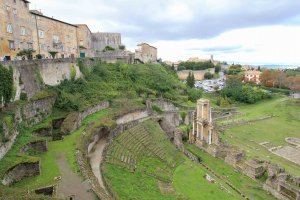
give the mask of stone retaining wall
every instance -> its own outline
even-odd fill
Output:
[[[48,151],[48,141],[46,140],[39,140],[41,141],[37,141],[31,142],[27,144],[23,147],[20,150],[21,153],[26,153],[30,150],[38,151],[40,152],[44,152]]]
[[[64,135],[70,134],[71,133],[80,127],[82,122],[86,117],[99,111],[104,109],[108,108],[110,104],[109,103],[107,100],[89,108],[85,111],[80,113],[72,113],[68,115],[61,125],[61,133]]]
[[[3,178],[2,183],[4,185],[11,185],[22,180],[27,177],[36,176],[40,175],[41,171],[41,165],[40,161],[35,161],[37,162],[29,162],[21,163],[13,167],[6,172]]]

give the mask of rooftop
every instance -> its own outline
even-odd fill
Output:
[[[34,10],[30,10],[30,13],[37,16],[46,18],[52,20],[65,24],[72,26],[77,27],[76,25],[72,24],[59,20],[52,17],[49,17],[44,15],[39,11]]]

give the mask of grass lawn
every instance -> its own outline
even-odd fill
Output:
[[[211,173],[207,173],[206,169],[201,166],[190,161],[186,161],[186,162],[178,167],[177,168],[173,176],[173,184],[177,192],[179,192],[188,197],[192,200],[198,200],[217,199],[215,200],[224,199],[232,200],[237,199],[243,199],[238,194],[220,180],[215,177],[213,177]],[[205,174],[208,174],[214,178],[218,183],[212,183],[208,181],[204,178]],[[227,191],[221,189],[219,183],[222,183],[223,186],[229,190]]]
[[[274,197],[268,194],[262,188],[259,183],[244,175],[237,171],[232,167],[224,162],[223,160],[216,158],[213,157],[207,153],[193,145],[189,144],[186,144],[186,148],[193,153],[198,156],[201,157],[203,163],[213,170],[218,174],[224,178],[233,185],[237,188],[248,197],[251,199],[259,200],[263,200],[274,199]]]
[[[222,140],[230,144],[240,147],[246,151],[249,158],[252,158],[258,156],[263,159],[280,165],[293,175],[299,175],[300,171],[300,166],[276,155],[270,152],[264,147],[258,144],[264,142],[270,142],[269,146],[273,147],[280,146],[286,146],[289,144],[285,142],[285,137],[293,137],[300,138],[300,102],[284,97],[278,97],[268,100],[252,105],[239,106],[238,111],[245,113],[247,115],[240,118],[253,119],[272,114],[276,116],[276,117],[262,121],[253,123],[254,124],[234,127],[227,129],[224,134],[221,135]]]

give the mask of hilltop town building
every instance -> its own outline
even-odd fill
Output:
[[[108,62],[117,62],[134,63],[135,60],[139,60],[143,63],[153,62],[157,62],[157,49],[149,44],[143,43],[138,45],[139,48],[135,54],[125,50],[125,46],[121,44],[121,33],[106,33],[100,32],[96,33],[92,33],[88,26],[84,24],[78,24],[76,25],[59,20],[52,17],[45,16],[41,11],[35,10],[29,10],[29,1],[25,0],[0,0],[0,61],[5,60],[9,60],[22,59],[16,55],[22,50],[33,50],[33,58],[37,58],[38,53],[43,58],[51,58],[50,52],[57,52],[55,58],[97,57]],[[106,46],[111,46],[114,50],[103,52]]]
[[[0,0],[0,6],[1,4],[0,11],[0,57],[6,57],[7,60],[9,60],[16,56],[20,49],[28,49],[33,48],[33,43],[34,43],[33,39],[36,34],[35,23],[31,16],[29,12],[29,2],[25,0],[18,0],[14,1],[10,0]]]
[[[260,80],[260,76],[262,72],[255,70],[248,70],[250,71],[246,71],[244,77],[244,81],[247,82],[251,82],[256,84],[260,84],[261,83]]]
[[[57,52],[57,57],[61,58],[78,57],[77,32],[77,26],[72,24],[55,19],[44,15],[40,12],[36,11],[30,11],[31,16],[36,25],[35,33],[33,39],[34,43],[33,48],[37,54],[41,54],[43,58],[51,58],[49,51],[53,51]]]
[[[121,41],[121,34],[119,33],[105,33],[99,32],[97,33],[93,33],[92,36],[92,40],[94,49],[99,50],[97,51],[101,51],[107,46],[109,46],[115,49],[119,49],[122,44]]]
[[[88,26],[85,24],[77,24],[78,29],[77,30],[77,41],[79,49],[79,55],[81,58],[88,57],[94,57],[95,52],[94,47],[92,41],[92,33]]]
[[[144,63],[149,63],[158,61],[157,60],[157,48],[150,45],[146,43],[142,43],[137,45],[138,49],[136,49],[135,54],[135,59],[138,59]]]

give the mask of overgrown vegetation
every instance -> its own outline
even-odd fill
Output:
[[[193,72],[190,71],[186,80],[186,83],[188,87],[193,88],[195,87],[195,80]]]
[[[271,98],[271,96],[268,92],[263,90],[258,87],[255,87],[245,84],[244,85],[238,77],[231,76],[226,82],[226,87],[221,91],[221,95],[225,98],[226,97],[232,98],[230,99],[240,102],[246,103],[253,104],[263,99],[270,98]]]
[[[215,66],[212,62],[208,61],[206,62],[181,62],[178,67],[178,71],[185,70],[203,70],[211,68],[214,68]]]
[[[13,98],[14,94],[14,88],[13,75],[13,71],[11,67],[8,69],[3,66],[0,63],[0,107],[2,103],[8,103]]]
[[[71,81],[65,80],[60,86],[53,88],[58,94],[58,98],[56,102],[56,107],[66,111],[80,111],[100,101],[105,100],[110,101],[117,98],[132,98],[162,97],[172,101],[184,102],[188,100],[186,89],[186,86],[179,81],[176,75],[160,65],[153,65],[149,64],[145,65],[110,64],[108,64],[99,62],[97,65],[88,70],[87,69],[83,71],[85,77],[74,81],[70,80]],[[85,68],[79,64],[80,68]],[[194,97],[189,98],[194,100]]]

